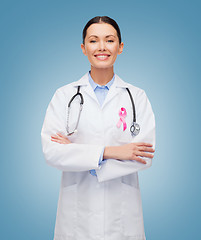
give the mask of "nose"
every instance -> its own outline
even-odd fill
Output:
[[[101,51],[105,51],[105,42],[104,41],[100,41],[99,44],[99,50]]]

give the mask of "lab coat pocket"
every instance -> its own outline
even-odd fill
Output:
[[[77,184],[73,184],[62,188],[61,191],[58,208],[57,219],[56,225],[55,234],[67,236],[73,236],[75,232],[75,228],[77,219]]]
[[[126,236],[134,236],[140,238],[138,239],[143,239],[144,233],[143,219],[142,212],[141,201],[140,192],[139,188],[126,184],[122,182],[121,185],[122,195],[121,193],[122,198],[121,200],[122,204],[121,207],[122,207],[121,211],[122,215],[122,222],[123,234]]]

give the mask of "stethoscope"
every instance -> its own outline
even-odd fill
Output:
[[[83,96],[80,92],[80,86],[78,86],[77,92],[70,100],[68,104],[68,111],[67,124],[66,128],[67,134],[67,136],[69,136],[77,132],[77,128],[79,123],[80,117],[84,102],[84,100]],[[80,108],[76,125],[75,126],[74,131],[70,132],[69,129],[69,120],[71,104],[73,101],[77,96],[80,98]],[[138,123],[136,121],[136,117],[135,106],[133,98],[131,93],[129,89],[127,87],[126,89],[129,95],[131,101],[133,112],[133,120],[131,125],[130,130],[132,137],[136,136],[138,135],[140,131],[140,127]]]

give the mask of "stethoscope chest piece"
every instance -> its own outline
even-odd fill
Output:
[[[138,135],[140,131],[140,127],[138,123],[134,122],[133,122],[130,128],[131,135],[133,136],[133,137]]]

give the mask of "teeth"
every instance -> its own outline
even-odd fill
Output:
[[[102,59],[104,59],[108,57],[107,55],[98,55],[97,58]]]

